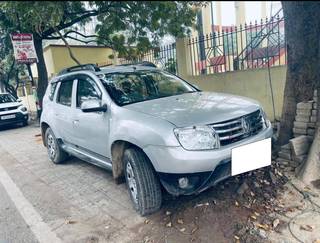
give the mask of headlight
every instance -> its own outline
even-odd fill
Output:
[[[216,149],[220,147],[220,143],[219,138],[214,129],[208,126],[193,126],[195,127],[179,128],[174,129],[174,133],[182,147],[187,150],[205,150]]]

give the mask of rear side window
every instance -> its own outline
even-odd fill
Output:
[[[53,83],[50,85],[49,95],[49,99],[52,101],[54,96],[57,84],[57,82]]]
[[[57,99],[57,103],[59,103],[63,105],[70,106],[71,106],[72,94],[73,79],[69,81],[65,81],[61,82],[59,90]]]

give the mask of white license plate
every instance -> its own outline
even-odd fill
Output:
[[[231,172],[232,176],[253,170],[263,167],[271,165],[271,137],[260,141],[241,146],[232,149]]]
[[[17,116],[13,114],[14,115],[9,115],[1,116],[1,120],[5,120],[14,118]]]

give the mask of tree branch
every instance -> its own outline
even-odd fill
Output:
[[[15,59],[14,59],[10,67],[7,77],[6,83],[9,84],[11,72],[12,72],[15,64]]]
[[[96,42],[96,40],[87,40],[89,41],[81,40],[80,39],[70,36],[65,36],[65,38],[67,38],[75,40],[81,42],[85,44],[88,44],[92,42]]]
[[[68,49],[70,57],[79,65],[81,65],[81,63],[77,60],[73,54],[73,53],[68,43],[64,37],[56,27],[56,32],[58,33],[60,37],[63,41]]]
[[[70,34],[74,33],[81,36],[85,38],[97,38],[100,36],[96,35],[86,35],[77,31],[73,30],[72,30],[65,32],[63,35],[64,38],[69,37],[69,33]],[[44,38],[45,39],[52,40],[56,40],[62,38],[59,36],[49,36]]]
[[[66,23],[61,23],[58,25],[54,27],[50,28],[42,33],[42,38],[45,39],[46,37],[51,35],[56,32],[56,29],[61,30],[69,27],[76,23],[77,23],[87,18],[99,15],[100,14],[108,12],[110,10],[111,4],[100,10],[92,10],[91,12],[87,13],[75,18],[72,20]]]
[[[77,31],[73,30],[69,30],[71,31],[68,31],[64,34],[67,35],[73,33],[77,34],[85,38],[98,38],[98,35],[86,35]]]
[[[77,31],[71,30],[64,33],[63,37],[66,38],[72,39],[86,44],[92,43],[97,41],[95,40],[82,40],[75,37],[68,35],[74,33],[79,35],[85,38],[97,38],[100,36],[96,35],[86,35],[79,32]],[[57,40],[62,39],[61,36],[49,36],[44,39],[51,40]]]

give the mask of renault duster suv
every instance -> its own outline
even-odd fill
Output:
[[[251,99],[227,94],[204,92],[178,77],[149,65],[142,64],[113,66],[100,69],[92,65],[79,66],[63,70],[57,77],[53,78],[48,86],[43,102],[43,110],[41,118],[41,127],[44,144],[47,148],[50,160],[58,165],[72,155],[111,171],[116,182],[121,182],[124,177],[135,209],[142,215],[150,214],[160,208],[162,200],[162,188],[174,195],[186,195],[199,193],[228,177],[271,164],[271,144],[272,128],[260,105]]]

